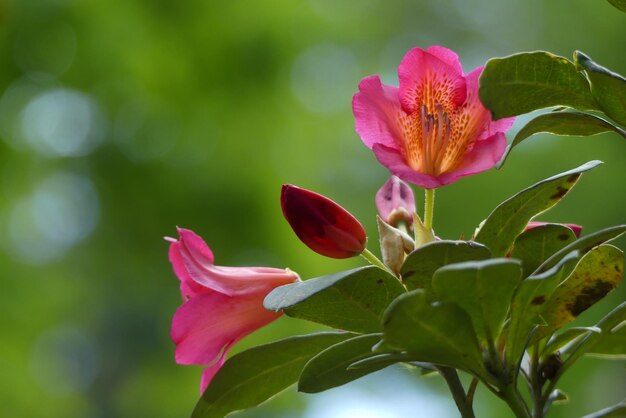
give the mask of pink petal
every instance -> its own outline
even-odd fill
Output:
[[[173,267],[175,274],[180,279],[180,291],[184,300],[194,297],[199,294],[211,292],[212,290],[205,287],[197,283],[191,278],[186,269],[184,263],[181,253],[181,245],[179,241],[175,241],[170,244],[169,251],[169,259]]]
[[[485,171],[495,166],[502,156],[506,148],[506,136],[502,133],[498,133],[482,141],[476,142],[472,150],[464,156],[464,164],[459,168],[450,172],[442,174],[438,178],[442,185],[450,184],[462,177],[467,176]]]
[[[433,49],[425,51],[420,48],[413,48],[405,55],[398,68],[400,102],[403,110],[407,113],[411,113],[421,110],[422,104],[426,104],[429,112],[435,112],[434,91],[438,93],[436,102],[442,105],[444,112],[451,113],[459,106],[463,104],[466,98],[466,85],[462,69],[456,54],[442,47],[437,47]],[[425,93],[425,87],[429,88],[430,94]]]
[[[381,144],[376,144],[373,148],[374,153],[379,162],[389,170],[393,174],[405,181],[427,189],[437,188],[443,185],[436,177],[414,171],[411,167],[407,165],[401,153],[395,149]]]
[[[403,142],[403,133],[398,123],[398,117],[402,112],[398,96],[398,87],[383,85],[378,75],[363,78],[359,84],[359,91],[353,97],[352,106],[355,119],[355,128],[365,145],[370,148],[375,144],[379,143],[391,147],[399,147]]]
[[[177,228],[179,235],[179,240],[184,243],[185,247],[192,253],[193,257],[204,264],[210,265],[214,263],[214,257],[212,252],[208,246],[202,238],[191,230],[182,228]]]
[[[200,392],[203,393],[214,377],[226,361],[226,355],[230,346],[223,349],[223,351],[217,360],[212,364],[205,369],[202,374],[200,386]]]
[[[436,57],[451,67],[459,74],[464,74],[462,66],[458,56],[455,52],[447,48],[438,45],[434,45],[427,48],[425,52]]]
[[[264,267],[228,267],[216,266],[212,264],[212,256],[208,258],[206,250],[210,251],[202,239],[191,231],[187,230],[181,230],[180,241],[172,243],[170,247],[170,256],[176,275],[181,279],[181,291],[185,283],[185,291],[191,292],[188,296],[192,297],[201,291],[190,282],[227,295],[251,295],[266,292],[278,286],[294,282],[298,279],[298,275],[289,270]]]
[[[485,108],[480,100],[478,92],[479,90],[479,78],[484,68],[482,66],[476,68],[466,76],[467,88],[467,98],[466,103],[471,107],[475,117],[478,117],[482,119],[486,125],[482,130],[477,140],[480,141],[488,138],[499,132],[505,133],[512,127],[516,117],[504,118],[494,121],[491,118],[491,113]]]
[[[267,293],[245,297],[232,297],[216,292],[196,296],[183,304],[176,312],[172,322],[171,337],[176,345],[175,359],[178,364],[212,364],[226,348],[235,343],[254,331],[278,318],[281,314],[266,310],[263,306],[263,300]]]

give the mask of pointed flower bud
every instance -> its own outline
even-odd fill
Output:
[[[413,215],[416,211],[415,199],[411,187],[396,176],[391,176],[379,190],[376,194],[375,202],[381,218],[390,225],[396,227],[403,221],[408,226],[412,224],[413,220]]]
[[[284,216],[300,240],[312,250],[322,255],[337,259],[353,257],[360,254],[365,248],[367,238],[365,230],[359,221],[351,214],[335,202],[315,192],[292,185],[287,184],[282,186],[281,197],[281,205]]]
[[[378,215],[377,220],[380,244],[383,262],[396,276],[400,277],[400,271],[405,259],[406,255],[415,249],[415,244],[411,237],[404,232],[389,225]]]

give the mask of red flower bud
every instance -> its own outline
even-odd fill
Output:
[[[341,259],[355,256],[361,253],[365,248],[367,238],[365,230],[359,221],[351,214],[335,202],[315,192],[292,185],[283,185],[281,193],[281,205],[284,216],[300,240],[312,250],[324,256]]]

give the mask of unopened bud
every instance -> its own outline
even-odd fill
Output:
[[[413,221],[413,215],[416,211],[415,201],[412,189],[409,185],[395,176],[391,176],[379,190],[376,195],[375,202],[381,218],[391,226],[396,227],[401,223],[405,223],[408,229]]]
[[[414,250],[415,244],[409,235],[402,231],[391,226],[377,215],[377,220],[380,244],[383,262],[392,272],[398,276],[407,254]]]
[[[333,201],[315,192],[292,185],[283,185],[281,195],[281,205],[284,216],[300,240],[312,250],[322,255],[337,259],[353,257],[360,254],[365,248],[367,240],[366,232],[361,224],[355,217],[342,207]]]

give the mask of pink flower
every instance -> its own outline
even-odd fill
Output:
[[[457,55],[453,51],[439,46],[432,46],[425,50],[414,48],[405,55],[398,69],[399,87],[384,85],[378,76],[369,76],[360,81],[358,93],[353,96],[353,110],[357,131],[365,145],[372,149],[379,162],[393,174],[406,181],[428,189],[436,188],[453,182],[462,177],[482,172],[491,168],[499,161],[506,148],[506,138],[504,134],[514,122],[513,117],[492,122],[490,113],[480,102],[478,94],[478,80],[483,68],[479,67],[465,76]]]
[[[213,254],[205,242],[191,230],[178,229],[179,240],[168,238],[170,242],[169,257],[176,275],[180,281],[180,290],[185,302],[177,309],[172,322],[171,337],[176,346],[175,357],[177,363],[208,365],[202,376],[201,387],[202,392],[223,364],[229,349],[247,335],[278,318],[282,313],[270,312],[263,307],[263,300],[268,293],[275,288],[298,280],[297,274],[287,269],[281,269],[261,267],[223,267],[213,265]]]
[[[300,240],[311,249],[319,254],[329,257],[339,259],[352,257],[360,254],[364,251],[367,240],[366,232],[361,224],[355,217],[342,207],[333,201],[315,192],[292,185],[287,184],[282,186],[281,195],[281,205],[284,216]]]
[[[557,224],[560,225],[565,226],[571,229],[574,233],[577,238],[579,238],[582,231],[582,227],[583,226],[575,224],[568,223],[564,224]],[[530,222],[529,222],[524,230],[525,231],[541,226],[549,224],[548,222],[532,221]]]

